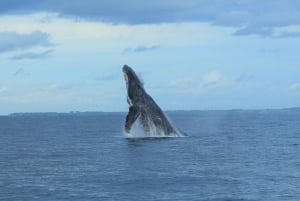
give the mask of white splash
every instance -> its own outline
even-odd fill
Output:
[[[124,131],[124,136],[127,138],[158,138],[177,137],[185,137],[186,135],[181,132],[175,127],[172,124],[173,129],[177,132],[171,133],[165,133],[164,130],[159,127],[158,127],[150,120],[147,122],[149,129],[146,130],[143,126],[140,117],[138,117],[136,121],[133,124],[129,132]]]

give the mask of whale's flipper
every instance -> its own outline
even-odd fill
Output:
[[[136,120],[140,114],[140,109],[138,107],[134,106],[130,106],[129,109],[129,111],[126,117],[125,128],[126,132],[130,132],[128,131],[130,130],[132,125]]]

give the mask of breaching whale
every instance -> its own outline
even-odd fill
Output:
[[[176,136],[174,137],[186,136],[186,134],[181,131],[173,125],[172,125],[167,117],[161,109],[152,98],[151,96],[146,93],[143,83],[136,74],[132,68],[127,65],[123,65],[123,72],[127,90],[127,100],[129,107],[129,111],[126,117],[124,129],[126,135],[130,137],[169,137]],[[135,131],[131,131],[135,128],[139,128]]]

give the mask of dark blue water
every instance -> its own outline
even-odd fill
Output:
[[[188,138],[154,139],[123,139],[122,128],[125,114],[70,115],[54,116],[41,115],[25,116],[0,116],[0,200],[8,201],[13,200],[120,200],[140,201],[145,200],[163,200],[254,201],[260,200],[281,201],[300,201],[300,110],[263,110],[259,111],[224,111],[182,112],[168,114],[175,124],[189,134]]]

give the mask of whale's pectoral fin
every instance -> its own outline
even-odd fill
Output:
[[[132,125],[136,120],[138,117],[140,113],[140,111],[138,107],[134,106],[130,106],[129,111],[126,117],[125,128],[126,132],[130,132],[128,131],[130,130]]]
[[[171,124],[165,116],[161,110],[160,112],[159,110],[158,115],[156,115],[153,119],[153,121],[155,125],[161,127],[161,129],[163,129],[165,133],[165,135],[170,135],[168,134],[174,133],[176,132]]]

